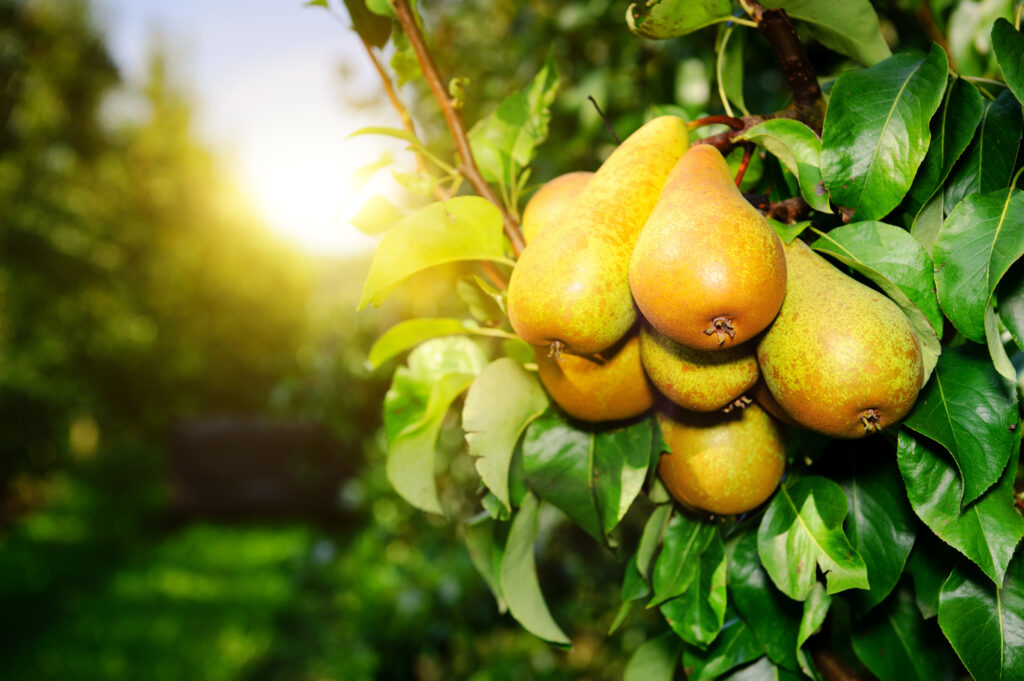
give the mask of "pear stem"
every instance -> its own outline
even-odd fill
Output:
[[[448,93],[443,79],[421,32],[407,0],[390,0],[390,4],[400,25],[410,42],[420,67],[433,95],[439,106],[462,160],[458,169],[478,194],[495,205],[501,213],[505,233],[517,258],[526,247],[517,222],[484,179],[477,166],[472,152],[466,131],[454,102]]]

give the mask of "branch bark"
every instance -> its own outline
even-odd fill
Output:
[[[825,101],[817,80],[816,74],[786,12],[782,10],[769,10],[754,1],[754,18],[758,25],[758,30],[771,46],[784,71],[789,89],[793,96],[792,108],[797,119],[807,124],[820,134],[824,118],[825,108]]]
[[[466,131],[458,112],[447,92],[446,86],[426,43],[407,0],[390,0],[391,5],[402,28],[409,40],[428,85],[440,108],[461,158],[460,172],[479,195],[491,202],[501,211],[505,232],[517,257],[521,254],[525,245],[517,223],[481,175],[473,156]]]

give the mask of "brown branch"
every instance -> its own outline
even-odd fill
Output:
[[[462,160],[459,170],[478,194],[498,207],[502,215],[504,230],[510,241],[514,254],[518,257],[522,252],[525,245],[517,223],[481,175],[473,156],[465,128],[449,94],[417,23],[407,0],[390,0],[391,6],[415,53],[417,60],[434,97],[440,108]]]
[[[728,126],[734,130],[739,130],[743,129],[745,124],[743,119],[724,115],[711,115],[691,121],[687,125],[688,129],[695,130],[704,126],[719,124]]]
[[[858,674],[847,666],[840,657],[830,650],[825,648],[817,648],[812,654],[813,660],[815,666],[821,674],[825,681],[866,681],[865,677]]]
[[[737,172],[735,179],[735,183],[738,188],[741,184],[743,179],[748,168],[752,157],[754,145],[750,143],[747,143],[743,145],[744,147],[744,154]]]

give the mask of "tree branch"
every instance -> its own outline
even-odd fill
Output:
[[[441,110],[462,161],[459,170],[479,195],[491,202],[501,211],[505,232],[517,257],[521,254],[525,245],[517,223],[483,178],[475,162],[466,132],[460,117],[449,96],[443,79],[428,48],[407,0],[390,0],[391,6],[415,53],[418,62],[430,89]]]

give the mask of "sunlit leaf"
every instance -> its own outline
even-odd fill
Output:
[[[940,358],[931,381],[923,388],[914,407],[904,420],[906,426],[939,443],[949,451],[959,471],[962,484],[957,486],[964,495],[961,503],[965,506],[977,498],[996,482],[1019,443],[1017,401],[1014,387],[996,372],[992,364],[978,346],[967,345],[955,348],[947,348]]]
[[[898,205],[910,187],[930,143],[929,121],[941,102],[946,83],[947,61],[943,50],[935,44],[924,58],[912,53],[897,54],[871,68],[843,73],[833,86],[824,124],[821,151],[821,172],[833,203],[850,209],[857,220],[881,219]]]
[[[534,495],[527,493],[512,523],[500,569],[500,584],[510,612],[525,629],[537,636],[553,643],[569,646],[571,642],[552,617],[544,599],[538,580],[534,555],[534,550],[539,528],[538,513],[539,503]]]
[[[791,119],[778,118],[767,120],[752,127],[739,138],[753,142],[763,147],[777,158],[799,181],[802,196],[813,209],[820,212],[831,213],[828,194],[823,184],[820,166],[821,142],[813,130],[803,123]]]
[[[865,65],[871,66],[890,56],[891,52],[881,35],[878,18],[869,0],[848,0],[838,3],[827,0],[765,0],[760,4],[770,9],[784,9],[791,18],[807,23],[812,35],[824,45],[835,51],[855,59]]]
[[[682,643],[671,631],[647,641],[636,650],[630,659],[624,672],[624,681],[672,681],[676,668],[678,667]]]
[[[1015,680],[1024,678],[1024,559],[1019,553],[1009,566],[1003,579],[994,585],[973,566],[963,561],[955,568],[941,589],[937,621],[959,657],[975,679],[990,681]]]
[[[1013,483],[1016,470],[1016,455],[1012,460],[999,482],[979,499],[961,510],[962,485],[955,466],[942,448],[902,428],[899,434],[898,461],[911,505],[918,516],[937,536],[978,565],[993,582],[1000,584],[1017,544],[1024,534],[1024,520],[1013,506]]]
[[[413,319],[404,321],[390,328],[375,341],[368,354],[368,361],[371,366],[376,369],[389,359],[403,352],[412,348],[429,339],[443,336],[464,334],[468,331],[464,320],[445,318],[432,318],[430,319]]]
[[[790,487],[782,486],[770,502],[758,530],[758,551],[765,568],[775,584],[783,593],[797,600],[805,600],[811,593],[817,580],[816,567],[820,567],[825,574],[829,594],[852,588],[868,589],[869,585],[866,567],[862,559],[850,544],[841,527],[848,511],[846,498],[841,488],[830,480],[820,477],[804,477]]]
[[[692,645],[703,647],[711,643],[717,636],[723,624],[726,605],[726,558],[721,537],[716,532],[697,562],[697,573],[687,590],[680,596],[663,603],[660,609],[667,622],[680,638]]]
[[[732,9],[729,0],[664,0],[655,3],[647,2],[631,4],[626,11],[626,20],[630,30],[644,37],[654,39],[666,39],[682,36],[718,22],[731,14]]]
[[[480,197],[466,196],[432,204],[409,215],[386,232],[377,247],[363,289],[358,309],[362,309],[369,303],[379,305],[401,281],[415,273],[436,265],[463,260],[487,260],[512,264],[505,256],[502,243],[503,231],[501,214],[493,204]]]
[[[511,461],[515,447],[527,425],[543,413],[548,405],[548,399],[535,374],[528,372],[515,360],[506,357],[495,360],[480,373],[469,389],[463,409],[463,424],[470,453],[477,457],[476,468],[485,485],[506,507],[510,507],[508,478]]]
[[[689,588],[698,571],[700,557],[712,541],[717,533],[713,525],[690,517],[682,513],[677,513],[672,517],[664,534],[661,551],[654,566],[652,581],[654,595],[649,605],[656,605],[682,594]]]
[[[505,302],[502,293],[478,276],[465,277],[459,280],[456,285],[460,297],[466,302],[471,314],[480,321],[492,324],[496,324],[505,319],[506,314],[504,306]]]
[[[352,217],[351,224],[364,233],[371,236],[375,236],[384,232],[404,216],[392,203],[382,196],[373,196],[363,206],[356,215]]]
[[[802,221],[789,225],[770,218],[768,218],[768,222],[781,240],[788,244],[793,242],[804,230],[811,226],[811,221]]]
[[[911,226],[911,234],[921,245],[930,257],[934,257],[933,246],[945,219],[945,193],[938,190],[934,195],[922,208],[915,218]]]

